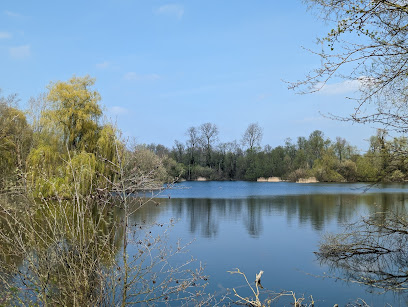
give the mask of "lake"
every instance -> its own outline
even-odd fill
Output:
[[[254,281],[256,273],[263,269],[262,284],[266,289],[276,291],[291,290],[295,292],[297,297],[312,295],[317,306],[332,306],[337,303],[341,306],[354,302],[360,297],[371,306],[383,306],[389,303],[393,306],[407,306],[407,297],[404,293],[400,294],[390,293],[380,294],[369,287],[333,278],[342,272],[332,272],[329,267],[320,264],[314,253],[325,234],[341,232],[344,223],[351,222],[375,212],[384,212],[391,211],[406,212],[408,207],[408,185],[400,184],[384,184],[370,187],[364,184],[300,184],[284,182],[275,183],[241,182],[184,182],[175,185],[173,189],[163,191],[155,204],[150,203],[137,212],[131,219],[132,224],[142,223],[166,222],[173,218],[177,221],[171,231],[170,243],[180,239],[185,243],[193,241],[188,248],[190,254],[205,265],[205,274],[209,276],[209,285],[205,291],[221,295],[227,288],[238,287],[245,284],[241,276],[228,274],[228,271],[237,268],[246,273],[250,282]],[[250,295],[246,286],[236,289],[240,294]],[[282,301],[279,305],[284,304],[290,306],[289,301]]]

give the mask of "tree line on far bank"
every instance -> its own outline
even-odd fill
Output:
[[[104,122],[99,93],[93,89],[94,80],[88,76],[74,77],[67,81],[50,83],[47,94],[30,101],[28,111],[19,110],[17,95],[0,96],[0,189],[29,189],[36,196],[72,194],[73,189],[86,191],[94,189],[109,190],[115,183],[118,172],[115,166],[119,160],[125,167],[121,171],[138,176],[132,183],[133,189],[154,188],[164,183],[182,179],[195,180],[201,176],[209,180],[246,180],[253,181],[260,177],[280,177],[284,180],[295,181],[301,178],[314,177],[321,182],[354,182],[405,181],[408,177],[406,154],[408,146],[406,137],[388,138],[385,131],[379,129],[377,135],[371,137],[369,150],[363,155],[345,139],[338,137],[334,140],[325,137],[322,131],[316,130],[307,137],[298,137],[296,141],[287,139],[284,145],[273,148],[268,145],[260,147],[264,130],[256,123],[250,124],[242,136],[241,140],[224,143],[218,142],[219,130],[215,124],[207,123],[186,129],[185,141],[176,141],[172,148],[154,144],[129,146],[120,136],[120,131],[108,122]]]
[[[170,149],[162,145],[151,144],[142,146],[162,158],[169,157],[177,163],[182,178],[189,180],[195,180],[199,177],[203,177],[209,180],[243,180],[254,181],[261,177],[279,177],[283,180],[296,181],[302,178],[314,177],[320,182],[401,182],[408,179],[407,159],[405,154],[408,150],[408,140],[404,137],[389,138],[385,130],[378,130],[376,135],[370,137],[370,144],[367,153],[361,153],[344,138],[338,137],[334,140],[325,137],[323,132],[318,130],[314,131],[307,137],[301,136],[294,141],[288,138],[284,145],[273,148],[268,145],[261,147],[262,129],[257,123],[250,124],[242,136],[242,140],[223,143],[217,143],[218,130],[217,125],[210,123],[205,123],[200,126],[189,128],[186,133],[187,138],[185,142],[175,141],[175,145]]]

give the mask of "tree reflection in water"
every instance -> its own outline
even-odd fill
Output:
[[[118,228],[117,217],[112,210],[108,210],[107,204],[102,202],[96,210],[96,204],[86,201],[40,201],[36,202],[26,199],[11,199],[2,198],[0,204],[0,243],[1,247],[0,262],[0,282],[3,298],[11,304],[17,303],[21,304],[60,305],[87,305],[91,302],[100,303],[106,289],[105,276],[105,268],[114,263],[114,255],[118,251],[121,232]]]
[[[324,263],[329,265],[333,270],[337,270],[340,275],[339,278],[343,278],[349,281],[355,282],[370,286],[381,290],[404,291],[408,290],[408,216],[406,210],[401,210],[393,212],[378,212],[357,222],[348,225],[343,233],[335,235],[328,235],[321,245],[317,254],[319,259]]]
[[[185,219],[191,234],[199,234],[204,237],[216,237],[219,233],[220,225],[223,220],[241,221],[247,232],[252,237],[258,237],[262,234],[264,226],[264,218],[268,216],[277,215],[285,216],[289,223],[296,220],[301,224],[310,224],[314,230],[320,231],[325,229],[326,225],[334,221],[339,224],[344,224],[356,218],[356,206],[363,207],[368,213],[378,211],[394,211],[408,201],[407,194],[398,194],[334,195],[316,194],[267,197],[254,197],[237,199],[178,198],[157,200],[158,205],[143,207],[138,214],[131,218],[136,222],[147,221],[153,223],[163,210],[171,210],[173,217],[177,219]]]
[[[0,197],[0,305],[88,306],[105,305],[119,305],[175,301],[181,302],[201,300],[206,279],[202,274],[203,269],[195,263],[191,257],[181,255],[185,246],[177,245],[172,249],[166,238],[167,226],[162,224],[156,225],[144,221],[127,229],[123,222],[125,215],[120,205],[116,206],[112,199],[96,201],[92,198],[52,201],[12,200]],[[129,247],[123,246],[124,236],[128,237]],[[137,210],[141,203],[137,201],[134,205]],[[125,265],[122,260],[124,256],[129,260]],[[143,220],[143,212],[137,215]]]

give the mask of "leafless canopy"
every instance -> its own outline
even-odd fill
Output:
[[[218,128],[216,125],[208,122],[209,123],[205,123],[200,126],[201,135],[203,140],[206,144],[209,148],[210,147],[213,140],[214,142],[217,138],[219,133]]]
[[[242,140],[243,145],[246,146],[252,151],[255,146],[259,146],[263,136],[263,130],[259,125],[258,123],[253,123],[249,125],[244,134]]]
[[[194,127],[190,127],[187,131],[186,134],[188,137],[188,138],[187,142],[190,147],[191,148],[195,148],[199,142],[199,132],[197,128],[193,126]]]
[[[322,47],[322,51],[311,51],[321,57],[322,63],[320,68],[313,71],[303,80],[291,84],[290,88],[303,92],[312,92],[320,90],[329,80],[338,77],[358,83],[360,96],[355,97],[357,104],[350,117],[336,119],[347,120],[363,123],[377,123],[387,128],[402,132],[408,131],[407,109],[408,95],[408,84],[407,80],[408,70],[408,1],[404,0],[304,0],[309,8],[317,11],[319,16],[334,27],[324,38],[318,41]],[[369,104],[373,104],[376,108],[367,108]]]
[[[211,166],[211,158],[212,144],[217,140],[219,132],[218,127],[214,124],[208,122],[203,124],[199,127],[201,134],[201,140],[205,147],[206,145],[206,162],[207,166]]]

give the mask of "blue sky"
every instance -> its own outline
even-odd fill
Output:
[[[4,94],[19,93],[22,108],[28,99],[45,91],[50,81],[67,80],[73,75],[82,76],[88,74],[96,79],[96,89],[101,93],[107,116],[116,122],[125,135],[136,138],[139,143],[159,143],[172,147],[174,140],[185,141],[185,131],[191,126],[197,126],[205,122],[215,123],[220,129],[220,141],[225,142],[240,139],[248,124],[257,121],[264,130],[263,144],[283,145],[286,137],[308,136],[313,130],[319,129],[332,139],[340,135],[362,149],[367,149],[367,138],[376,132],[372,127],[348,124],[330,120],[321,115],[329,112],[337,114],[351,114],[354,105],[345,98],[356,89],[355,84],[341,82],[329,84],[320,94],[298,95],[288,89],[282,80],[295,81],[303,78],[308,71],[319,66],[320,59],[301,47],[318,50],[319,46],[315,45],[316,37],[324,35],[329,28],[307,10],[300,0],[276,1],[199,0],[193,1],[117,0],[113,1],[36,1],[2,0],[0,4],[0,87]]]

